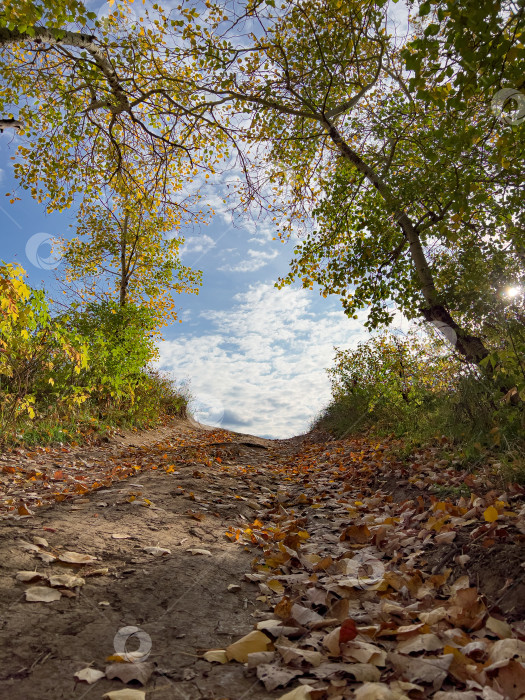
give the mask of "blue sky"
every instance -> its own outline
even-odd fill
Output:
[[[324,299],[316,292],[293,287],[277,290],[273,284],[279,276],[286,273],[292,245],[272,240],[273,232],[269,225],[238,221],[233,227],[229,213],[224,208],[207,227],[187,232],[182,254],[183,263],[203,270],[203,285],[199,295],[180,295],[177,300],[182,321],[164,330],[165,339],[160,345],[160,366],[173,373],[177,380],[188,383],[197,417],[203,422],[267,437],[289,437],[307,430],[311,421],[328,401],[330,394],[325,368],[331,365],[334,345],[348,347],[368,336],[360,321],[350,320],[342,312],[337,297]],[[54,274],[60,275],[61,265],[50,256],[50,245],[45,241],[55,237],[72,237],[75,211],[49,214],[24,191],[16,192],[22,199],[11,205],[5,194],[15,189],[11,157],[15,147],[12,132],[5,132],[0,138],[0,259],[21,264],[28,271],[28,281],[35,286],[44,285],[58,294]]]
[[[330,392],[325,369],[332,364],[333,346],[350,347],[369,336],[360,320],[350,320],[342,312],[338,297],[321,298],[317,290],[309,291],[293,286],[278,291],[273,283],[287,272],[293,245],[271,240],[275,234],[269,223],[237,220],[234,227],[227,209],[215,190],[209,197],[218,212],[209,226],[187,232],[182,254],[183,263],[203,270],[203,286],[199,295],[184,295],[177,298],[182,322],[165,329],[165,339],[160,345],[160,367],[173,373],[178,381],[187,383],[194,400],[193,407],[197,418],[203,422],[267,437],[289,437],[306,431],[314,417],[329,402]],[[22,200],[11,205],[5,194],[15,188],[11,160],[15,147],[13,132],[7,131],[0,139],[0,260],[18,262],[27,270],[29,282],[35,286],[45,285],[56,292],[54,277],[61,272],[60,262],[50,258],[48,239],[73,236],[74,210],[47,215],[44,208],[23,191],[16,193]],[[99,2],[88,4],[103,13]]]

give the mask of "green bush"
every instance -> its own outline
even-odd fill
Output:
[[[24,441],[32,444],[78,440],[87,433],[107,431],[111,426],[152,426],[163,418],[185,414],[188,397],[169,376],[149,367],[157,354],[154,333],[156,321],[152,310],[130,304],[123,307],[110,301],[73,309],[54,318],[50,315],[49,304],[43,291],[31,289],[24,281],[25,273],[21,267],[2,264],[0,268],[0,433],[0,442]]]
[[[458,359],[435,338],[412,332],[404,336],[384,333],[358,345],[355,350],[336,350],[335,366],[328,370],[332,386],[332,400],[314,426],[326,430],[338,437],[349,434],[359,434],[366,430],[378,435],[392,434],[405,440],[407,455],[413,446],[430,443],[445,436],[454,447],[454,457],[467,467],[480,464],[489,450],[516,474],[525,473],[525,411],[518,390],[507,391],[509,380],[512,386],[520,377],[520,358],[503,363],[503,350],[496,355],[497,361],[484,370]]]

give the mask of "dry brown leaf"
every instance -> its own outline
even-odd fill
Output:
[[[36,555],[45,563],[51,563],[55,561],[56,561],[57,557],[54,555],[47,552],[40,552]]]
[[[16,580],[22,582],[27,583],[32,582],[38,580],[47,579],[47,574],[34,571],[19,571],[16,575]]]
[[[369,643],[356,640],[354,640],[344,645],[341,645],[342,655],[344,659],[353,659],[361,663],[367,664],[368,663],[378,666],[386,666],[387,652],[375,645]]]
[[[284,643],[276,644],[276,648],[281,655],[285,663],[300,663],[305,662],[315,667],[319,666],[321,663],[323,658],[320,652],[298,648]]]
[[[144,547],[143,550],[147,553],[151,554],[154,556],[163,556],[171,554],[171,550],[170,549],[154,546],[147,546],[149,547]]]
[[[394,690],[384,683],[370,682],[372,683],[365,683],[354,691],[355,700],[410,700],[409,697],[400,690]]]
[[[290,618],[293,604],[291,600],[285,595],[274,608],[274,614],[280,618],[286,620]]]
[[[49,584],[54,587],[58,587],[73,588],[85,585],[85,581],[83,578],[66,574],[62,575],[53,575],[49,577]]]
[[[193,555],[197,555],[212,556],[212,553],[208,550],[200,548],[192,548],[186,550],[187,553],[191,553]]]
[[[142,691],[137,690],[133,689],[122,689],[124,690],[111,691],[103,695],[103,700],[146,700],[146,694]]]
[[[248,654],[248,668],[255,668],[262,664],[270,664],[274,660],[275,656],[275,651],[265,651],[263,652],[255,652]]]
[[[296,622],[303,626],[308,627],[317,623],[325,623],[326,618],[325,618],[314,611],[308,608],[295,604],[293,604],[291,608],[290,615]]]
[[[434,689],[439,688],[447,676],[449,668],[454,657],[450,654],[439,657],[410,657],[397,653],[388,653],[388,659],[398,673],[406,680],[410,682],[415,682],[420,681],[433,684]]]
[[[353,676],[357,682],[374,682],[379,681],[381,673],[377,667],[371,664],[364,664],[338,663],[324,662],[318,667],[310,670],[309,673],[319,679],[327,679],[335,675],[343,673]]]
[[[499,640],[494,643],[489,653],[488,661],[489,665],[499,662],[517,658],[518,660],[525,661],[525,642],[517,639],[502,639],[504,640]]]
[[[363,544],[367,543],[370,539],[371,535],[370,531],[366,525],[352,525],[345,529],[341,535],[340,538],[341,541],[346,541],[355,543],[359,544]]]
[[[136,663],[116,663],[106,667],[105,672],[107,678],[112,679],[117,678],[123,682],[128,683],[132,681],[137,681],[145,686],[155,669],[155,665],[150,662],[138,662]]]
[[[76,564],[80,565],[85,564],[89,564],[93,563],[97,561],[96,557],[86,554],[73,552],[69,551],[65,551],[58,555],[58,559],[62,562],[72,564]]]
[[[434,634],[431,633],[427,634],[415,635],[403,640],[399,641],[397,645],[397,651],[404,654],[409,654],[413,652],[428,651],[433,651],[444,648],[443,642]]]
[[[25,592],[26,601],[31,602],[52,602],[60,599],[62,595],[61,592],[54,589],[43,587],[36,586],[28,588]]]
[[[420,619],[424,624],[432,625],[447,617],[448,612],[445,607],[439,607],[427,612],[422,612],[418,615]]]
[[[96,669],[89,667],[87,667],[75,673],[74,676],[77,680],[85,682],[89,684],[93,684],[102,678],[105,677],[105,673]]]
[[[340,645],[340,633],[341,627],[339,626],[333,630],[329,633],[325,635],[322,642],[323,646],[327,649],[332,656],[340,656],[341,652]]]
[[[476,692],[470,691],[439,691],[433,696],[433,700],[476,700],[477,696]]]
[[[298,676],[303,675],[303,670],[286,668],[273,664],[262,664],[257,666],[257,678],[265,685],[265,689],[270,692],[279,687],[284,687]]]
[[[525,693],[525,668],[523,664],[514,660],[510,660],[508,664],[502,668],[498,670],[496,678],[494,683],[495,689],[502,693],[506,700],[519,700]]]
[[[255,652],[267,651],[271,643],[270,638],[258,630],[254,630],[240,639],[230,645],[226,649],[226,653],[229,660],[233,659],[241,663],[244,663],[248,661],[248,655]]]

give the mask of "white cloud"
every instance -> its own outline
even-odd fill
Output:
[[[341,312],[313,311],[314,294],[306,290],[290,288],[278,290],[270,284],[261,284],[235,296],[232,307],[227,310],[208,310],[200,315],[208,321],[211,331],[199,336],[184,335],[176,339],[162,342],[160,348],[160,366],[172,371],[179,380],[189,379],[191,393],[201,402],[200,413],[203,422],[211,416],[217,424],[255,434],[276,437],[289,437],[306,431],[312,419],[330,400],[329,384],[325,371],[333,362],[333,345],[348,347],[369,336],[360,321],[349,319]],[[209,406],[208,411],[202,408],[203,404]]]
[[[215,246],[216,242],[209,235],[198,235],[194,236],[185,237],[185,243],[180,247],[181,257],[190,254],[205,253]]]
[[[247,252],[248,258],[237,263],[224,265],[217,269],[221,271],[234,272],[253,272],[265,266],[269,261],[274,259],[278,256],[278,252],[275,250],[267,253],[260,250],[249,249]]]

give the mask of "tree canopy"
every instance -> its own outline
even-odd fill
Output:
[[[207,3],[204,12],[185,2],[170,13],[157,4],[131,24],[124,22],[126,3],[121,3],[106,23],[92,18],[80,4],[60,3],[56,10],[34,2],[4,9],[0,39],[3,54],[0,69],[5,86],[0,107],[22,124],[27,141],[20,145],[17,173],[21,182],[52,208],[66,206],[81,189],[88,200],[117,178],[131,191],[142,191],[157,207],[176,205],[182,218],[205,215],[193,186],[203,172],[213,176],[225,156],[229,168],[235,155],[244,177],[241,193],[242,206],[257,205],[274,216],[279,236],[299,238],[289,274],[281,284],[299,279],[306,288],[318,283],[324,295],[338,294],[348,315],[368,307],[371,328],[391,321],[395,306],[410,318],[420,317],[437,325],[468,360],[479,362],[487,355],[484,324],[503,286],[519,282],[523,252],[521,165],[523,158],[523,119],[502,120],[498,94],[509,86],[519,94],[525,61],[523,42],[523,7],[510,2],[421,2],[396,15],[387,0],[288,0],[282,3],[249,1],[223,4]]]

